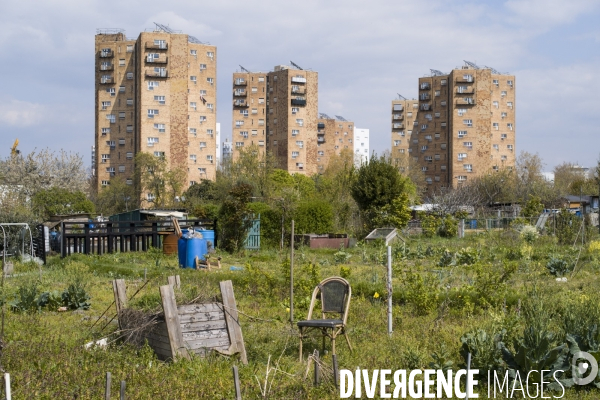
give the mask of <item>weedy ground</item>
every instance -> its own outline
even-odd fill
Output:
[[[304,342],[304,362],[298,361],[298,330],[289,323],[289,251],[268,250],[223,255],[223,269],[209,272],[178,269],[175,256],[161,257],[155,253],[126,253],[97,256],[74,255],[65,259],[51,258],[40,277],[37,266],[17,263],[14,277],[6,279],[2,293],[6,310],[1,367],[11,374],[14,399],[97,399],[103,397],[106,371],[111,371],[113,398],[117,396],[120,381],[126,380],[128,399],[234,399],[232,365],[239,365],[243,399],[336,399],[340,397],[331,380],[331,353],[322,353],[320,337],[316,335]],[[559,246],[552,237],[543,236],[529,244],[511,230],[470,235],[463,239],[410,238],[406,245],[397,242],[393,249],[393,334],[389,337],[387,330],[385,245],[361,245],[347,250],[312,250],[301,247],[295,251],[295,320],[306,317],[311,293],[316,283],[327,276],[342,275],[350,281],[353,292],[348,323],[348,334],[355,351],[350,352],[342,337],[337,342],[339,367],[349,369],[399,369],[464,367],[465,361],[461,353],[461,337],[480,328],[491,334],[503,332],[504,342],[509,345],[522,336],[528,322],[525,310],[534,302],[542,310],[536,318],[561,341],[566,333],[565,319],[589,325],[588,305],[597,308],[598,302],[600,248]],[[137,348],[115,339],[116,323],[109,321],[114,315],[112,279],[125,278],[129,296],[146,284],[130,302],[131,307],[146,310],[160,310],[159,286],[167,283],[167,276],[180,274],[182,286],[177,295],[179,302],[201,297],[219,296],[219,281],[232,279],[249,362],[245,367],[237,358],[214,355],[175,362],[159,362],[149,347]],[[55,311],[50,305],[14,308],[23,288],[35,293],[61,291],[77,281],[82,282],[92,304],[88,310]],[[313,387],[311,369],[306,378],[307,367],[306,358],[315,348],[321,352],[324,374],[321,386]],[[600,399],[600,389],[568,389],[563,399]],[[552,258],[566,260],[566,270],[557,273],[568,278],[566,282],[559,282],[546,265]],[[109,338],[109,348],[84,349],[83,344],[105,337]],[[480,398],[486,398],[486,387],[481,385]],[[231,272],[230,265],[244,268]]]

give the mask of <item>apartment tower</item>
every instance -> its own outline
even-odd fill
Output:
[[[342,150],[349,149],[354,155],[354,123],[342,117],[337,115],[332,118],[326,114],[320,112],[317,124],[317,156],[316,160],[318,173],[323,173],[327,166],[332,155],[340,155]]]
[[[393,154],[399,154],[404,145],[408,145],[407,151],[425,175],[428,195],[436,192],[443,188],[455,187],[476,177],[506,168],[514,168],[515,161],[515,79],[513,75],[503,74],[489,67],[481,67],[466,61],[465,66],[453,70],[447,74],[432,70],[431,76],[419,78],[419,87],[418,106],[411,102],[411,110],[418,112],[413,124],[410,143],[394,145],[396,140],[401,140],[400,129],[394,129],[396,119],[403,113],[393,110],[392,136]]]
[[[120,176],[129,184],[133,184],[135,155],[140,152],[148,152],[158,157],[165,157],[171,168],[180,168],[187,173],[186,186],[204,179],[215,180],[216,169],[216,47],[202,43],[192,36],[174,31],[157,23],[155,31],[143,32],[135,39],[127,39],[123,30],[98,30],[95,39],[96,60],[95,89],[96,110],[95,133],[96,162],[94,166],[98,189],[109,184],[114,177]],[[142,198],[151,201],[153,193],[142,193]]]
[[[392,139],[391,156],[392,160],[401,172],[405,172],[409,164],[409,159],[413,150],[411,146],[413,133],[417,120],[419,104],[417,99],[409,100],[402,97],[398,100],[392,100],[392,131],[391,135]]]
[[[237,158],[240,149],[252,145],[269,152],[275,156],[279,167],[291,173],[299,173],[311,175],[317,172],[317,130],[318,108],[318,73],[284,65],[279,65],[269,72],[251,72],[244,70],[233,75],[233,160]]]

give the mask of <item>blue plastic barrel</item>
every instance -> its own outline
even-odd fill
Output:
[[[187,239],[181,237],[178,241],[178,255],[179,267],[184,268],[185,268],[186,260]]]
[[[473,219],[472,221],[471,219],[471,229],[477,229],[477,220]]]
[[[215,249],[214,248],[214,243],[215,235],[214,230],[196,229],[196,231],[202,234],[203,238],[207,240],[209,242],[207,247]]]
[[[205,256],[208,252],[207,247],[207,243],[206,239],[194,238],[188,238],[186,246],[185,268],[195,268],[195,258],[197,257],[204,262]]]

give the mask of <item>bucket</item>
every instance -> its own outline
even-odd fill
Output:
[[[181,238],[177,240],[178,252],[179,267],[184,268],[185,268],[186,257],[187,241],[186,239],[182,238]]]
[[[186,245],[185,268],[195,268],[196,266],[195,261],[196,257],[204,262],[205,256],[208,252],[207,245],[207,240],[198,238],[190,238],[185,240],[187,241]]]
[[[202,234],[203,238],[207,240],[207,245],[208,249],[213,249],[215,248],[214,244],[215,234],[214,230],[196,229],[196,231]]]
[[[163,253],[167,255],[175,254],[178,250],[178,235],[174,234],[170,234],[170,235],[165,236],[163,242]]]

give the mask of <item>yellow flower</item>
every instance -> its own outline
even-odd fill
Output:
[[[376,293],[372,296],[376,299],[380,297],[380,296],[378,292],[374,292]]]
[[[286,312],[290,312],[290,308],[286,308]]]

